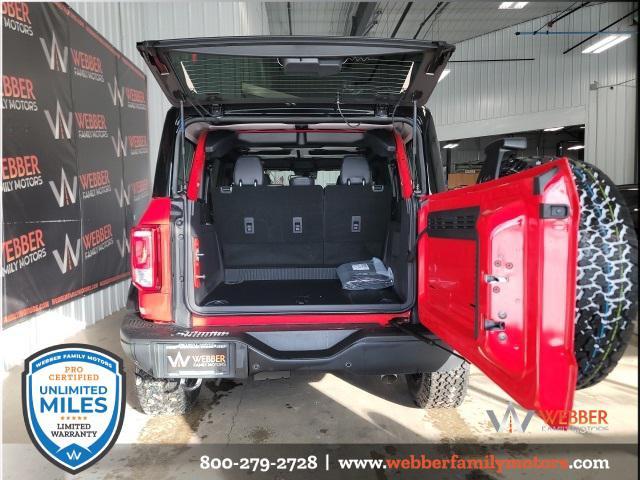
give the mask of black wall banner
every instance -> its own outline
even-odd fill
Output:
[[[31,314],[100,289],[129,275],[129,230],[139,218],[149,198],[151,189],[148,156],[147,92],[145,75],[65,3],[2,3],[2,37],[3,69],[2,82],[3,136],[2,169],[3,199],[3,322],[5,326]]]

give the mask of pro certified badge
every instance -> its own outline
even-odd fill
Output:
[[[122,360],[113,354],[98,347],[82,344],[65,344],[51,347],[36,353],[25,360],[25,369],[22,376],[23,411],[26,427],[34,444],[43,455],[54,464],[70,473],[77,473],[87,468],[104,456],[114,443],[120,431],[124,416],[125,388],[125,377]]]

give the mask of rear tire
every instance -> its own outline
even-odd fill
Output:
[[[135,377],[135,382],[138,399],[141,407],[144,413],[150,416],[169,415],[185,415],[191,410],[195,403],[199,394],[200,386],[194,387],[197,381],[191,380],[181,383],[180,380],[155,378],[142,370],[136,368]]]
[[[460,406],[465,398],[468,384],[469,374],[469,363],[464,362],[458,368],[446,371],[431,372],[427,372],[416,374],[407,374],[405,377],[411,394],[417,406],[428,409],[441,408],[456,408]]]

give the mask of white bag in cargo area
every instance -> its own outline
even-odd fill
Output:
[[[347,263],[340,265],[337,269],[338,276],[342,284],[342,288],[348,290],[374,290],[387,288],[393,286],[394,282],[394,278],[392,270],[388,267],[377,257],[374,257],[370,260],[360,261]]]

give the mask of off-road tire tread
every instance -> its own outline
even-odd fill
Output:
[[[181,385],[178,380],[168,379],[158,379],[139,369],[136,369],[135,376],[135,383],[137,394],[140,405],[144,413],[149,416],[172,415],[185,415],[191,410],[195,403],[199,393],[200,387],[193,390],[187,390]]]
[[[610,178],[595,166],[584,162],[569,160],[579,196],[581,213],[579,229],[574,348],[578,367],[577,388],[581,389],[599,383],[613,370],[622,356],[631,338],[637,313],[638,241],[632,218],[623,198]],[[536,165],[512,159],[502,165],[500,176],[508,176]]]
[[[419,407],[428,409],[443,408],[456,408],[461,405],[466,395],[468,385],[469,373],[469,363],[463,362],[458,368],[446,371],[432,372],[427,372],[419,374],[406,375],[407,384],[415,402]]]
[[[571,165],[580,199],[581,212],[579,232],[575,331],[575,354],[578,365],[577,388],[585,388],[596,384],[602,380],[613,370],[623,354],[631,338],[637,310],[638,246],[637,236],[630,213],[621,195],[613,182],[595,166],[581,162],[572,161]]]

